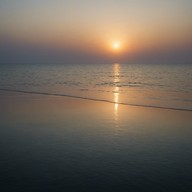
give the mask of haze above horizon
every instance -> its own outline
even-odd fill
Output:
[[[48,61],[68,63],[87,63],[130,62],[134,63],[143,62],[141,63],[149,62],[192,63],[192,40],[191,36],[192,32],[192,24],[191,20],[192,16],[192,1],[188,0],[172,0],[168,1],[148,0],[144,1],[140,0],[128,0],[124,1],[112,0],[80,0],[82,1],[73,0],[57,1],[45,0],[24,1],[20,0],[14,1],[8,0],[0,2],[0,63],[13,62],[44,62]]]

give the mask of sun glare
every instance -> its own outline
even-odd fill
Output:
[[[114,42],[113,45],[114,50],[115,49],[119,49],[120,47],[120,43],[118,42]]]
[[[122,45],[120,41],[113,41],[111,45],[112,50],[114,50],[116,52],[122,51]]]
[[[112,41],[108,41],[107,48],[109,50],[114,54],[117,54],[115,55],[123,53],[125,50],[125,43],[124,45],[123,41],[119,40],[110,40]]]
[[[115,43],[114,46],[114,48],[119,48],[119,44],[117,43]]]

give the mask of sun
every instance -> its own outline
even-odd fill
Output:
[[[119,42],[113,42],[112,47],[112,48],[116,50],[120,49],[120,47],[121,47]]]
[[[116,42],[113,46],[115,47],[113,48],[119,48],[119,44],[117,43]]]
[[[123,53],[125,50],[125,43],[119,39],[114,39],[116,40],[112,40],[108,41],[107,46],[107,50],[116,55],[119,54],[117,55],[122,54],[123,54]]]

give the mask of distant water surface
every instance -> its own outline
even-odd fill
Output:
[[[101,64],[97,65],[89,64],[64,65],[60,64],[42,64],[0,64],[0,89],[18,90],[22,91],[43,92],[53,94],[62,94],[110,101],[118,103],[123,103],[137,105],[141,105],[163,107],[192,110],[192,66],[183,64],[179,65],[174,65],[166,64],[168,65],[138,64]]]

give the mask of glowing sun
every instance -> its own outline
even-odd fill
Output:
[[[112,44],[112,48],[116,50],[120,49],[120,43],[119,42],[115,42]]]

